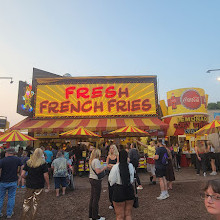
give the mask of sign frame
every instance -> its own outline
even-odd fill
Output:
[[[124,118],[145,117],[158,117],[158,102],[157,81],[157,76],[149,76],[143,75],[145,76],[108,76],[86,77],[73,77],[51,78],[36,78],[36,83],[34,101],[34,109],[33,114],[34,112],[33,118],[38,119],[48,119],[55,118],[53,119],[66,118],[75,118],[79,119],[86,118],[111,118],[109,117],[118,118]],[[46,116],[42,117],[36,116],[36,105],[37,89],[39,85],[69,85],[76,84],[74,85],[87,84],[110,84],[117,83],[117,84],[124,83],[153,83],[154,89],[155,106],[155,110],[156,114],[152,114],[124,115],[100,115],[78,116],[80,115],[74,116],[51,116],[53,117]]]

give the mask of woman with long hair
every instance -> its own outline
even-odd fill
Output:
[[[132,209],[134,202],[134,189],[132,184],[134,181],[134,173],[135,171],[133,165],[130,163],[128,163],[128,154],[125,150],[121,150],[119,154],[119,163],[113,166],[109,175],[109,179],[110,186],[113,186],[113,196],[112,198],[115,211],[116,215],[116,220],[131,220],[132,218]]]
[[[216,220],[220,220],[220,179],[213,179],[215,180],[210,180],[208,181],[203,189],[204,191],[205,192],[201,194],[201,196],[204,200],[205,206],[208,212],[209,213],[214,216]]]
[[[172,155],[171,151],[168,146],[165,145],[166,151],[167,149],[168,157],[168,163],[166,167],[166,177],[168,190],[172,190],[173,188],[172,182],[175,181],[175,175],[173,169]]]
[[[101,155],[101,151],[98,149],[94,149],[91,154],[89,162],[89,168],[90,172],[89,177],[89,181],[91,185],[91,194],[89,206],[89,218],[92,220],[105,220],[105,218],[104,217],[100,217],[98,213],[99,211],[99,202],[101,191],[101,186],[102,180],[98,178],[98,174],[102,173],[103,171],[107,169],[107,166],[102,167],[100,160]]]
[[[119,162],[119,153],[117,148],[116,145],[111,145],[109,149],[108,157],[107,157],[106,161],[108,170],[111,171],[112,167],[117,163]],[[113,209],[112,194],[113,196],[113,187],[110,186],[109,182],[108,182],[109,198],[111,205],[110,204],[109,209]]]
[[[49,179],[48,170],[44,157],[43,151],[39,148],[36,148],[34,152],[31,157],[27,162],[22,171],[21,177],[26,179],[26,192],[24,197],[23,210],[21,218],[23,220],[31,220],[35,219],[36,214],[41,195],[42,195],[45,182],[46,182],[47,188],[46,192],[48,192],[50,188],[49,183]]]

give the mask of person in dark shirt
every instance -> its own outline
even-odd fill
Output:
[[[27,155],[28,155],[28,152],[27,151],[23,151],[23,153],[21,157],[22,158],[20,158],[22,163],[21,170],[23,170],[24,166],[25,166],[27,161],[30,159]],[[25,179],[21,177],[21,176],[20,174],[18,181],[18,182],[17,186],[18,184],[17,188],[21,188],[19,187],[23,188],[26,188],[25,183]]]
[[[15,152],[14,148],[8,148],[7,150],[6,148],[5,158],[1,159],[0,162],[1,175],[0,182],[0,217],[3,217],[2,210],[3,205],[6,193],[7,190],[8,192],[8,196],[7,211],[6,216],[7,214],[7,218],[11,218],[12,214],[13,216],[13,211],[15,203],[15,198],[17,186],[18,174],[17,176],[18,170],[18,168],[23,165],[19,157],[14,156]]]
[[[167,188],[167,182],[165,176],[166,178],[166,164],[164,162],[166,155],[168,160],[168,153],[166,149],[162,144],[162,140],[159,140],[159,145],[157,149],[156,147],[156,151],[154,159],[155,159],[156,177],[159,178],[160,184],[161,193],[159,197],[157,197],[158,200],[162,200],[168,198],[169,196]]]
[[[136,143],[131,143],[129,153],[128,155],[130,160],[130,163],[132,163],[135,169],[135,177],[137,181],[138,187],[137,185],[137,189],[138,189],[142,190],[143,188],[141,184],[140,179],[138,175],[138,170],[137,170],[138,168],[140,156],[138,151],[136,147]]]
[[[44,191],[48,192],[50,188],[49,183],[49,178],[47,165],[44,158],[43,153],[43,152],[40,148],[36,148],[34,152],[31,157],[27,162],[22,171],[21,177],[26,179],[26,187],[27,187],[24,199],[22,217],[21,219],[24,220],[34,219],[36,215],[38,204],[39,206],[39,201],[42,194],[45,182],[46,182],[47,186],[47,190]],[[26,177],[26,173],[27,171],[27,175]]]

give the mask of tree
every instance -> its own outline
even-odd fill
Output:
[[[220,101],[216,102],[218,103],[208,103],[207,109],[210,110],[216,110],[220,109]]]

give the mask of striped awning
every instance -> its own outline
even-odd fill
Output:
[[[29,132],[40,131],[46,131],[61,132],[66,131],[77,128],[82,126],[92,131],[110,131],[124,127],[129,125],[138,127],[138,128],[146,130],[157,129],[164,130],[169,126],[163,122],[159,119],[155,117],[149,118],[113,118],[91,119],[39,119],[35,119],[27,118],[10,128],[13,130],[15,129],[18,130],[26,130],[26,128]]]
[[[0,136],[0,142],[5,142],[20,141],[24,141],[37,140],[37,139],[32,137],[28,135],[23,134],[16,130],[13,130],[9,132],[6,132]]]

